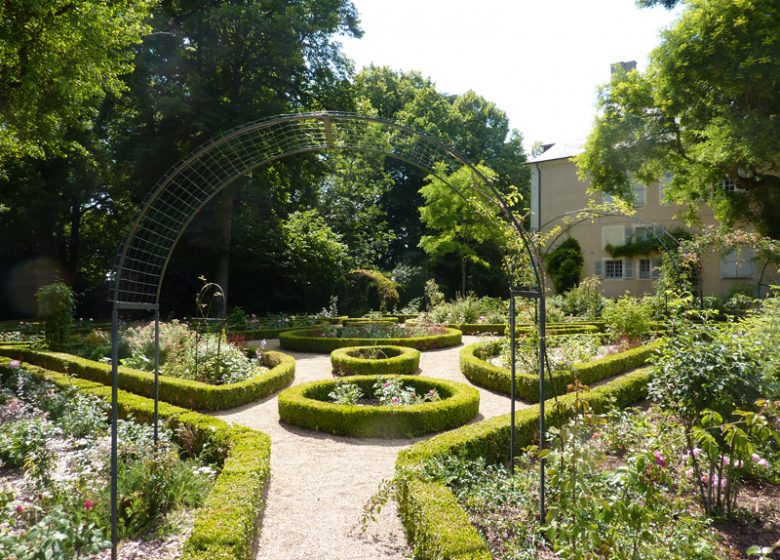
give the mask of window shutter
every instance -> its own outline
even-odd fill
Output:
[[[633,269],[634,261],[630,259],[625,259],[623,262],[623,278],[633,278]]]
[[[596,260],[594,263],[594,272],[597,277],[602,278],[603,278],[603,264],[601,260]]]

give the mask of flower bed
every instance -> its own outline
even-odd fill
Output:
[[[342,321],[342,326],[361,325],[370,324],[374,323],[385,324],[394,324],[399,322],[399,319],[396,317],[391,317],[387,317],[375,318],[370,317],[352,318],[347,318]]]
[[[253,557],[253,546],[259,527],[258,521],[263,508],[265,487],[270,475],[270,438],[261,432],[247,428],[229,425],[224,421],[165,403],[160,403],[159,414],[171,430],[188,433],[197,453],[207,448],[221,464],[221,470],[208,497],[196,516],[193,529],[185,545],[181,560],[248,560]],[[111,401],[111,387],[38,367],[25,367],[30,373],[62,387],[74,387],[85,393],[97,396],[106,401]],[[137,421],[150,422],[153,412],[153,401],[120,390],[118,402],[120,414],[123,418],[132,417]],[[7,368],[10,360],[0,358],[0,371]]]
[[[202,382],[163,376],[159,377],[159,399],[178,406],[202,410],[223,410],[261,399],[290,384],[294,378],[295,360],[291,357],[279,352],[264,352],[262,359],[270,371],[238,383],[222,385],[212,385]],[[105,384],[111,384],[111,365],[105,364],[62,353],[41,351],[11,346],[0,346],[0,355],[20,360],[46,368]],[[119,382],[120,388],[145,397],[154,397],[154,374],[119,366]]]
[[[381,345],[383,346],[369,346],[347,347],[335,350],[330,354],[334,375],[361,375],[384,374],[397,374],[408,375],[415,374],[419,369],[420,352],[415,349],[406,347]]]
[[[409,347],[421,350],[428,350],[456,346],[461,343],[462,334],[459,330],[443,327],[418,327],[408,328],[395,325],[374,325],[347,327],[331,327],[324,329],[311,329],[295,330],[282,333],[279,338],[281,347],[285,349],[304,352],[331,352],[339,348],[355,346],[385,345]]]
[[[415,444],[399,453],[396,463],[397,469],[405,473],[401,479],[402,486],[399,496],[399,511],[416,558],[424,560],[446,558],[477,560],[490,560],[492,557],[486,544],[449,488],[444,483],[423,480],[416,476],[423,462],[431,459],[457,456],[467,459],[483,458],[489,462],[499,463],[509,461],[510,415],[504,415],[463,427]],[[604,411],[613,401],[615,406],[624,407],[637,402],[646,396],[647,384],[651,376],[651,368],[645,368],[622,376],[580,396],[594,412]],[[533,406],[518,412],[516,416],[516,444],[518,449],[533,444],[538,433],[539,407]],[[556,399],[565,406],[553,407],[554,400],[547,401],[545,418],[548,425],[554,425],[573,414],[575,395],[569,394]]]
[[[548,334],[592,334],[603,332],[605,323],[597,321],[590,321],[586,322],[547,323],[546,330]],[[466,335],[489,334],[503,335],[508,332],[509,325],[505,323],[459,323],[444,323],[448,326],[459,330]],[[518,323],[516,329],[517,334],[526,334],[536,329],[535,325],[524,323]],[[407,324],[418,324],[416,320],[407,320]]]
[[[552,371],[552,380],[546,376],[546,393],[549,397],[566,393],[568,386],[576,379],[583,383],[588,384],[621,374],[645,364],[657,347],[657,342],[584,363],[574,365],[571,370]],[[488,363],[487,359],[498,354],[502,344],[500,340],[468,345],[460,352],[460,364],[462,373],[475,385],[499,392],[507,395],[511,393],[511,373],[509,369]],[[534,403],[539,402],[539,377],[536,373],[516,372],[516,385],[515,389],[516,399]]]
[[[422,394],[435,389],[441,397],[440,401],[398,406],[378,406],[344,405],[329,402],[329,393],[333,392],[338,382],[329,380],[313,382],[294,386],[280,393],[278,406],[281,419],[291,424],[313,430],[351,437],[408,438],[441,431],[466,424],[479,412],[479,391],[464,384],[416,376],[392,376]],[[371,394],[378,376],[356,376],[350,378],[350,382],[358,386],[364,394]]]

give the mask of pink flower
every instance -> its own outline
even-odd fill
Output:
[[[19,503],[16,507],[16,513],[20,515],[24,512],[24,507],[20,504]]]
[[[391,402],[394,404],[398,404],[400,401],[401,400],[397,397],[392,397]]]
[[[16,369],[20,368],[21,364],[22,363],[18,360],[12,360],[9,365],[12,368]]]
[[[751,456],[751,460],[758,465],[763,467],[767,467],[769,464],[767,460],[762,458],[758,455],[758,454],[754,453]]]
[[[664,457],[660,451],[656,451],[654,454],[656,464],[660,467],[662,467],[662,468],[666,466],[666,461]]]
[[[94,501],[90,499],[88,499],[84,501],[83,506],[85,510],[90,511],[93,509],[94,505]]]

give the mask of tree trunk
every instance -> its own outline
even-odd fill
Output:
[[[465,299],[466,293],[466,258],[462,256],[461,261],[461,297]]]
[[[230,251],[231,247],[232,227],[233,211],[235,195],[235,185],[231,185],[226,187],[221,196],[221,203],[219,215],[221,226],[220,250],[217,271],[216,282],[222,288],[225,300],[225,310],[227,306],[229,283]]]

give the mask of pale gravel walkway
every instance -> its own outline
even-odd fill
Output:
[[[400,520],[392,503],[381,513],[378,523],[370,525],[367,533],[363,534],[356,527],[364,504],[376,491],[380,482],[392,476],[397,453],[418,439],[387,440],[346,438],[317,433],[280,423],[275,396],[257,403],[213,414],[227,420],[258,429],[270,435],[272,440],[271,477],[256,558],[260,560],[385,560],[409,558],[410,553]],[[453,348],[422,353],[420,367],[423,375],[468,383],[459,368],[459,353],[463,345]],[[294,384],[320,379],[332,378],[329,355],[288,352],[297,359]],[[509,412],[509,398],[481,389],[480,413],[475,421]],[[478,341],[477,337],[463,336],[464,345]],[[278,340],[271,340],[267,349],[278,349]]]

